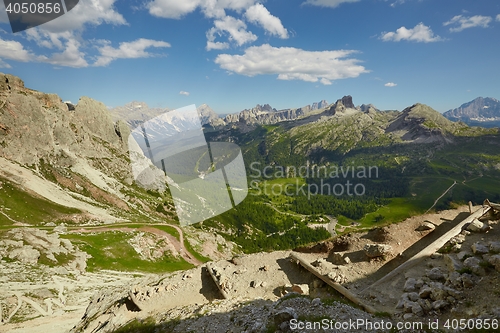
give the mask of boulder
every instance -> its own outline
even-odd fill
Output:
[[[17,248],[13,250],[9,253],[9,258],[12,259],[16,259],[22,262],[22,263],[31,264],[36,264],[38,261],[39,256],[40,258],[40,252],[29,245],[25,245],[20,248]]]
[[[379,257],[390,254],[391,249],[393,248],[389,245],[383,244],[366,244],[363,249],[364,253],[370,258],[374,258]]]
[[[351,262],[350,261],[345,255],[344,255],[340,253],[336,252],[332,252],[329,257],[329,258],[334,265],[345,265]]]
[[[496,254],[491,256],[490,257],[488,261],[488,262],[494,266],[496,270],[500,272],[500,254]]]
[[[404,291],[407,292],[414,292],[416,289],[416,279],[412,278],[408,278],[405,283],[404,287]]]
[[[429,286],[425,286],[420,290],[419,294],[418,294],[420,298],[429,298],[431,296],[432,290]]]
[[[485,254],[489,252],[489,250],[487,246],[484,243],[480,242],[475,242],[471,247],[472,250],[474,254]]]
[[[467,251],[461,251],[457,254],[457,258],[462,261],[466,259],[468,257],[469,257],[473,256],[473,254]]]
[[[467,274],[462,274],[461,278],[463,285],[464,288],[472,288],[474,285],[474,278],[472,275],[465,273]]]
[[[440,310],[445,308],[450,305],[449,304],[447,301],[442,300],[438,300],[432,303],[432,305],[433,309],[438,310]]]
[[[500,253],[500,242],[498,241],[493,241],[489,243],[489,248],[490,252],[497,254]]]
[[[446,263],[447,263],[449,270],[454,271],[458,271],[462,269],[463,268],[463,264],[462,263],[458,258],[459,257],[453,254],[446,254],[444,257]]]
[[[408,292],[408,299],[413,302],[416,302],[420,297],[418,293],[414,292],[410,292],[409,294]]]
[[[425,221],[414,230],[419,231],[431,231],[435,229],[437,227],[434,224],[428,221]]]
[[[427,271],[426,275],[432,280],[438,281],[439,280],[446,280],[447,277],[445,272],[440,268],[439,267],[435,267],[428,271]]]
[[[474,257],[468,257],[464,262],[464,266],[470,269],[473,273],[477,275],[484,276],[486,273],[483,267],[480,266],[480,261],[478,258]]]

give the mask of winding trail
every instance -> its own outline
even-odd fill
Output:
[[[167,238],[182,258],[193,265],[197,266],[203,264],[194,255],[185,248],[184,243],[184,231],[178,226],[170,224],[148,224],[138,228],[129,228],[128,225],[137,225],[137,223],[129,222],[125,223],[117,223],[112,225],[98,226],[80,226],[77,228],[68,228],[68,232],[76,233],[79,232],[104,232],[113,230],[127,232],[142,231],[158,235],[159,236]],[[174,236],[165,231],[155,228],[155,226],[168,226],[176,229],[179,234],[179,240]]]

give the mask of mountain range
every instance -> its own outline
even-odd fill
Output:
[[[500,101],[494,98],[488,98],[479,97],[471,101],[463,104],[459,107],[445,112],[443,115],[447,118],[453,121],[461,121],[473,126],[492,127],[496,127],[500,126]]]
[[[241,268],[240,254],[258,252],[258,266],[230,274],[236,279],[245,272],[254,276],[237,290],[265,290],[262,275],[271,268],[261,258],[269,258],[269,251],[297,249],[307,244],[315,244],[332,236],[326,228],[312,228],[328,218],[335,232],[354,235],[358,232],[384,226],[433,209],[442,210],[470,201],[480,205],[486,198],[500,202],[500,134],[497,128],[472,127],[463,122],[453,122],[427,105],[416,103],[400,111],[382,111],[371,105],[356,106],[351,96],[345,96],[330,105],[325,100],[297,109],[278,110],[266,104],[220,118],[207,104],[198,107],[207,141],[232,142],[240,146],[247,169],[250,194],[236,208],[189,227],[180,227],[172,194],[166,189],[166,175],[140,154],[144,168],[150,171],[137,179],[131,166],[130,128],[168,111],[136,101],[110,110],[102,103],[83,96],[76,105],[62,102],[59,96],[26,88],[20,78],[0,73],[0,235],[0,281],[0,310],[4,321],[22,325],[31,332],[28,320],[42,316],[48,322],[52,315],[89,307],[72,332],[111,332],[146,314],[165,314],[165,304],[181,298],[196,304],[196,317],[200,312],[199,303],[208,302],[205,283],[194,284],[196,278],[209,276],[201,266],[196,274],[181,272],[173,274],[196,290],[186,297],[183,285],[169,282],[161,288],[149,274],[186,269],[210,260],[223,259]],[[360,172],[288,177],[283,171],[311,166],[331,170],[377,169],[372,177]],[[119,271],[123,272],[124,284],[111,286],[107,281]],[[483,101],[475,106],[494,110],[494,105]],[[221,269],[216,275],[226,285],[225,274]],[[354,196],[348,192],[354,186],[362,195]],[[273,269],[282,271],[283,267],[274,260]],[[332,193],[318,193],[318,189],[334,189]],[[85,284],[82,292],[81,277],[94,284]],[[268,294],[275,295],[277,288],[273,285]],[[282,171],[267,176],[268,169]],[[405,233],[395,232],[394,237],[406,237]],[[147,273],[140,282],[133,277]],[[363,257],[362,265],[373,265]],[[346,239],[338,236],[339,246]],[[52,284],[63,280],[65,286]],[[90,295],[99,292],[91,302]]]

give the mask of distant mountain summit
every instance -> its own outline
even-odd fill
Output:
[[[461,121],[471,125],[489,127],[500,126],[500,101],[494,98],[488,98],[479,97],[469,102],[464,104],[459,107],[448,111],[443,114],[447,119],[454,121]]]

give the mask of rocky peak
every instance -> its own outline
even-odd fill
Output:
[[[349,95],[342,97],[341,102],[346,108],[355,108],[355,105],[353,104],[352,97]],[[338,101],[337,102],[338,104]]]
[[[484,121],[493,120],[491,121],[500,120],[500,101],[494,98],[488,98],[479,97],[469,102],[463,104],[459,107],[448,111],[443,114],[445,117],[453,121],[461,120],[467,123],[473,120]]]
[[[340,112],[344,112],[347,109],[355,109],[355,107],[353,103],[352,98],[349,94],[348,96],[341,97],[343,98],[338,100],[337,100],[335,104],[333,104],[327,112],[330,115],[334,115]]]
[[[311,107],[311,110],[315,110],[324,108],[328,106],[329,105],[327,101],[326,100],[322,100],[319,102],[314,102]]]

